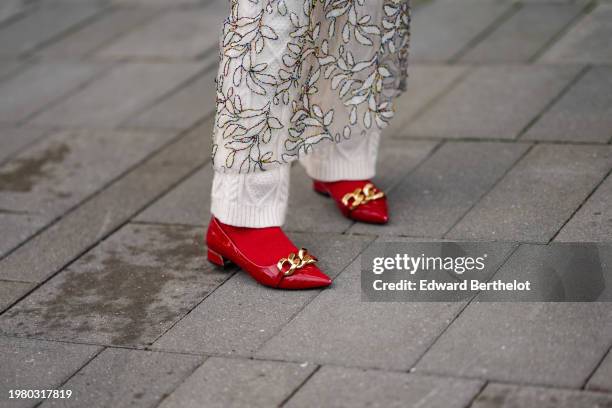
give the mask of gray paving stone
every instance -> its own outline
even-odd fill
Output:
[[[524,5],[510,18],[498,26],[495,30],[476,46],[470,50],[460,59],[464,62],[489,63],[511,63],[528,62],[540,51],[554,39],[556,35],[575,19],[582,11],[585,5],[579,4],[536,3]]]
[[[65,37],[59,41],[43,49],[39,53],[40,55],[57,57],[66,57],[83,56],[88,55],[125,33],[145,22],[153,17],[158,11],[157,9],[147,8],[117,8],[88,25]]]
[[[603,178],[612,166],[612,148],[596,146],[546,145],[542,144],[534,147],[453,229],[446,237],[453,239],[486,239],[537,242],[547,242],[563,225]]]
[[[434,149],[439,146],[440,142],[424,141],[419,141],[393,140],[389,138],[383,138],[379,148],[377,168],[377,174],[374,179],[379,187],[386,191],[390,191],[405,178],[407,174],[413,170],[431,155]]]
[[[430,103],[445,92],[467,72],[467,67],[455,66],[429,65],[413,65],[409,67],[409,77],[407,85],[407,90],[398,98],[394,101],[396,114],[388,127],[384,129],[383,133],[384,137],[394,137],[403,135],[407,126],[417,113],[418,113]]]
[[[296,164],[292,170],[291,189],[289,201],[289,209],[285,229],[292,231],[343,232],[352,225],[352,221],[342,216],[335,204],[331,199],[315,193],[312,189],[312,180],[300,165]],[[427,157],[436,145],[435,143],[425,142],[410,143],[383,138],[380,147],[377,170],[377,176],[373,179],[377,186],[388,193],[403,177]]]
[[[19,69],[23,69],[25,64],[21,61],[15,60],[4,60],[0,62],[0,81],[4,80],[8,77],[13,74]]]
[[[206,226],[210,218],[210,194],[212,186],[212,178],[213,172],[211,164],[208,164],[174,188],[136,217],[135,221],[169,224],[182,224],[198,226]]]
[[[4,310],[20,297],[26,293],[32,288],[32,284],[28,283],[5,281],[0,281],[0,312],[4,311]]]
[[[311,407],[315,406],[324,407],[420,407],[441,408],[466,407],[482,387],[481,381],[424,376],[420,376],[404,373],[367,370],[326,366],[317,371],[298,391],[287,403],[285,407]]]
[[[212,129],[212,121],[207,121],[192,131],[176,139],[162,150],[149,158],[118,180],[70,212],[62,216],[61,222],[54,224],[27,242],[0,262],[0,279],[34,282],[41,281],[57,272],[93,245],[126,222],[130,218],[182,179],[204,164],[209,159],[201,152],[206,151],[210,139],[201,136]]]
[[[153,152],[174,135],[156,132],[98,131],[75,131],[60,131],[52,134],[27,149],[0,167],[0,208],[11,211],[24,212],[44,216],[49,221],[56,217],[98,190]]]
[[[98,79],[74,95],[48,109],[34,119],[33,124],[45,126],[56,126],[97,127],[112,128],[123,122],[137,112],[172,90],[194,75],[202,68],[200,64],[190,63],[173,64],[151,63],[134,63],[119,66],[115,68],[106,75]]]
[[[8,79],[0,84],[0,122],[14,123],[24,119],[43,108],[50,103],[57,100],[101,73],[105,66],[86,63],[47,62],[28,67],[21,73]]]
[[[521,3],[527,4],[532,3],[536,3],[534,4],[541,3],[545,3],[564,4],[568,4],[581,3],[585,4],[588,3],[588,0],[584,1],[585,0],[521,0]],[[603,0],[606,1],[608,0]]]
[[[586,3],[589,1],[587,0],[586,1],[580,0],[520,0],[520,2],[518,1],[514,3],[522,3],[522,5],[527,4],[567,4],[582,3]]]
[[[612,138],[612,91],[612,68],[596,67],[590,70],[559,99],[526,133],[523,138],[529,140],[587,142],[609,142]]]
[[[100,348],[95,346],[70,344],[17,338],[0,337],[0,366],[4,372],[10,373],[0,377],[0,392],[3,402],[8,400],[9,389],[52,389],[59,386],[99,352]],[[11,401],[6,407],[32,407],[39,403],[41,399],[23,399]]]
[[[612,353],[608,352],[607,357],[602,361],[597,369],[590,379],[586,386],[586,388],[590,390],[597,391],[612,392]]]
[[[405,132],[409,135],[415,137],[452,138],[461,138],[514,139],[564,88],[579,72],[579,67],[529,66],[510,65],[512,66],[486,66],[475,69],[458,85],[437,103],[413,121]]]
[[[0,5],[0,23],[4,23],[12,18],[14,18],[25,10],[26,6],[25,1],[21,0],[4,0]]]
[[[291,180],[288,211],[285,223],[283,227],[288,231],[299,231],[332,232],[341,233],[349,228],[353,222],[342,215],[332,200],[313,191],[312,186],[312,180],[306,173],[304,169],[301,165],[297,164],[292,167],[291,174]]]
[[[521,243],[493,277],[504,282],[521,281],[530,281],[532,290],[520,292],[482,292],[474,299],[481,302],[492,301],[531,302],[543,301],[552,302],[606,302],[612,293],[612,288],[605,284],[609,273],[609,266],[612,259],[612,248],[605,245],[598,246],[592,245],[578,245],[574,243],[557,243],[553,245],[531,244]]]
[[[206,360],[203,365],[160,405],[160,408],[178,407],[182,408],[219,407],[268,407],[279,406],[313,371],[315,367],[282,362],[262,361],[213,357]]]
[[[409,370],[465,304],[459,302],[453,303],[385,303],[365,302],[361,301],[360,261],[358,258],[335,281],[333,286],[323,292],[256,353],[256,357],[261,358],[281,359],[286,361],[309,362],[355,367]]]
[[[281,291],[268,288],[258,284],[249,276],[241,271],[226,282],[187,316],[156,342],[154,347],[160,349],[201,353],[251,355],[268,339],[281,329],[289,320],[320,292],[319,290],[303,291]],[[332,278],[342,271],[363,249],[371,239],[363,237],[349,237],[338,235],[293,233],[289,235],[298,246],[305,247],[319,258],[318,266]]]
[[[3,237],[0,241],[0,257],[4,256],[11,250],[30,237],[45,226],[48,221],[43,216],[30,214],[19,212],[10,212],[4,209],[0,209],[0,227]]]
[[[604,182],[598,188],[564,226],[555,238],[555,241],[576,242],[612,242],[612,177],[608,176]]]
[[[438,0],[425,3],[414,11],[412,22],[412,39],[411,60],[418,62],[442,62],[450,60],[458,55],[484,31],[498,19],[511,10],[512,2],[485,0],[467,0],[459,2],[451,0]]]
[[[172,95],[164,99],[127,122],[127,126],[133,126],[149,128],[174,129],[187,129],[191,127],[200,119],[214,113],[216,108],[216,86],[214,81],[216,74],[216,66],[210,70]]]
[[[131,5],[154,6],[165,6],[188,5],[200,5],[208,2],[205,0],[111,0],[111,3],[115,4],[126,5]]]
[[[470,304],[416,365],[416,372],[456,375],[466,377],[484,378],[495,381],[574,387],[581,387],[608,349],[612,330],[612,305],[608,303],[536,303],[485,302]]]
[[[105,57],[174,58],[193,58],[201,55],[208,50],[218,45],[218,39],[221,34],[221,28],[224,20],[229,14],[229,4],[224,7],[218,7],[213,5],[202,8],[186,10],[175,10],[169,11],[142,27],[128,34],[100,51],[98,55]]]
[[[389,203],[390,221],[387,225],[379,226],[357,223],[349,230],[353,233],[367,233],[381,235],[404,235],[418,237],[440,238],[490,189],[519,158],[529,146],[525,144],[515,144],[488,142],[447,142],[420,166],[403,180],[401,184],[389,193]]]
[[[45,401],[40,407],[129,407],[152,407],[157,405],[159,401],[169,394],[200,365],[202,358],[197,356],[109,348],[103,351],[66,383],[62,388],[73,390],[73,398],[62,400],[58,399]]]
[[[38,7],[32,10],[28,15],[21,19],[0,29],[0,55],[17,55],[32,51],[44,43],[54,38],[87,19],[92,17],[101,10],[100,8],[88,3],[74,4],[67,7],[51,6]]]
[[[522,387],[517,386],[492,383],[486,386],[482,393],[477,397],[471,407],[474,408],[493,408],[510,407],[533,408],[572,408],[605,407],[612,404],[612,396],[598,393],[570,390],[556,389],[524,386]]]
[[[207,263],[203,253],[202,230],[198,228],[177,226],[128,225],[116,233],[6,312],[0,318],[1,333],[104,344],[144,346],[151,343],[194,307],[212,290],[226,279],[229,274]]]
[[[240,272],[214,292],[209,298],[195,309],[154,344],[155,349],[191,352],[249,356],[267,339],[282,327],[298,311],[319,292],[312,291],[281,292],[263,288],[242,272]]]
[[[2,163],[13,155],[43,136],[45,132],[39,129],[29,129],[8,127],[6,128],[0,128],[0,163]]]
[[[37,3],[42,6],[57,6],[68,7],[74,4],[86,4],[94,6],[103,7],[107,6],[109,2],[108,0],[38,0],[33,3]]]
[[[612,4],[608,3],[604,3],[598,5],[595,9],[578,23],[547,52],[542,57],[540,61],[554,63],[608,63],[612,62],[612,43],[608,40],[612,35]]]

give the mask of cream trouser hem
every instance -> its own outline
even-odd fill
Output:
[[[255,173],[241,174],[215,172],[213,177],[211,203],[211,213],[223,223],[236,226],[258,228],[273,226],[281,226],[285,220],[289,197],[290,165],[286,164],[274,169]],[[324,146],[317,146],[318,149],[301,159],[300,163],[311,178],[323,181],[357,180],[374,178],[380,133],[376,132],[364,137],[358,137],[338,143],[329,143]]]

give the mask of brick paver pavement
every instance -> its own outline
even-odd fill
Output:
[[[211,177],[209,142],[212,127],[218,34],[229,5],[226,0],[2,0],[0,10],[0,406],[142,407],[273,406],[566,407],[612,406],[612,304],[360,303],[359,255],[376,240],[455,239],[503,240],[533,244],[580,241],[612,242],[612,1],[604,0],[415,0],[411,76],[408,90],[397,103],[398,117],[386,131],[380,153],[377,183],[389,193],[393,222],[383,227],[355,224],[340,216],[331,202],[313,193],[303,169],[294,165],[291,204],[286,228],[291,236],[320,256],[322,266],[336,281],[325,291],[281,292],[262,287],[237,269],[220,270],[204,261],[202,235],[207,223]],[[8,389],[66,388],[74,391],[70,400],[8,400]]]

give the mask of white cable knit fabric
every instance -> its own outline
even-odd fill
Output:
[[[258,228],[273,226],[279,226],[284,223],[289,195],[289,185],[290,165],[284,165],[270,170],[254,173],[240,174],[215,172],[213,177],[211,201],[211,213],[223,223],[236,226]]]
[[[236,226],[258,228],[273,226],[280,226],[285,222],[290,186],[290,163],[264,171],[244,174],[215,172],[212,185],[211,213],[223,223]],[[340,143],[327,145],[300,160],[310,177],[322,181],[357,180],[372,178],[375,174],[375,166],[380,136],[380,132],[373,132],[368,137],[350,139]]]
[[[375,168],[380,138],[380,131],[371,131],[367,137],[355,138],[343,141],[339,143],[320,146],[318,150],[300,159],[300,162],[304,167],[307,173],[311,178],[326,182],[342,180],[359,180],[372,178],[375,174]]]

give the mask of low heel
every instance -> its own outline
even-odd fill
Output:
[[[223,267],[227,265],[229,261],[225,260],[222,255],[221,255],[214,251],[208,248],[207,253],[207,259],[212,263],[219,266]]]

